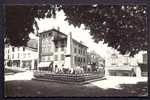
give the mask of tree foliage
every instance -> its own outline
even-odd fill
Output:
[[[103,43],[108,43],[108,46],[112,47],[118,50],[122,54],[130,54],[130,56],[132,56],[139,52],[141,50],[147,50],[147,43],[148,37],[146,31],[146,7],[144,6],[132,6],[134,5],[126,6],[117,6],[119,5],[111,6],[106,6],[99,5],[101,6],[65,6],[62,8],[67,16],[66,21],[67,19],[69,23],[74,25],[80,27],[81,24],[84,24],[86,28],[90,30],[90,34],[92,35],[94,40],[98,43],[98,42],[103,40],[105,42]]]
[[[26,45],[26,44],[29,39],[29,33],[33,32],[34,33],[35,31],[33,27],[34,25],[37,31],[38,29],[38,25],[35,19],[35,18],[39,18],[39,19],[47,17],[47,18],[54,17],[55,17],[56,13],[55,13],[57,9],[56,10],[57,6],[56,5],[52,5],[38,6],[28,6],[18,5],[16,6],[6,6],[5,11],[6,11],[5,15],[6,19],[6,34],[4,34],[5,40],[5,42],[12,44],[10,45],[19,46]]]
[[[36,20],[35,22],[35,18],[46,18],[55,17],[57,9],[58,10],[63,10],[66,16],[66,20],[71,24],[72,24],[77,27],[80,27],[82,23],[83,24],[85,25],[85,28],[90,30],[90,33],[95,41],[95,42],[104,41],[104,43],[108,43],[108,46],[110,46],[118,50],[121,54],[125,54],[129,53],[132,56],[139,52],[141,50],[147,50],[147,43],[148,37],[146,31],[146,8],[145,6],[137,5],[136,6],[132,5],[128,6],[114,5],[113,6],[107,5],[98,5],[94,6],[90,5],[83,6],[77,5],[66,6],[62,5],[63,6],[53,5],[45,5],[43,6],[6,6],[6,32],[5,37],[7,41],[5,41],[11,44],[16,46],[25,45],[29,38],[28,34],[35,31],[34,30],[33,25],[37,28],[35,29],[38,30],[38,26]]]

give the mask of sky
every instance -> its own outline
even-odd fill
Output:
[[[93,41],[92,37],[89,32],[90,32],[89,30],[85,30],[84,27],[84,25],[80,25],[82,26],[79,28],[72,26],[74,25],[69,25],[69,23],[68,22],[64,20],[66,16],[65,15],[63,11],[62,10],[59,12],[57,12],[56,18],[51,18],[39,19],[41,20],[37,19],[36,20],[38,23],[39,29],[39,33],[45,31],[49,30],[53,28],[58,29],[59,26],[59,30],[65,34],[69,34],[70,32],[72,33],[72,37],[78,41],[82,41],[87,47],[88,45],[88,51],[94,50],[96,52],[102,57],[109,62],[110,62],[110,58],[112,53],[114,53],[114,52],[118,54],[120,52],[118,52],[110,47],[107,46],[107,44],[103,44],[103,42],[102,41],[98,43],[98,44]],[[33,38],[38,38],[32,34],[30,34],[30,37]],[[139,57],[140,56],[136,56],[137,60]]]

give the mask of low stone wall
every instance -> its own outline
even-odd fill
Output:
[[[34,71],[34,77],[37,78],[43,79],[54,80],[62,81],[69,82],[82,82],[90,80],[104,77],[104,72],[95,72],[91,73],[77,74],[62,74],[54,73],[46,71]]]

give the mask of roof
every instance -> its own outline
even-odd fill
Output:
[[[87,46],[76,40],[72,38],[72,40],[85,47],[88,48]]]
[[[61,32],[60,31],[53,28],[54,29],[51,29],[37,34],[41,34],[53,31],[55,31],[66,36],[67,36],[67,35]]]

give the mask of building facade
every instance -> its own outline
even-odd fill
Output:
[[[138,66],[140,67],[141,72],[141,76],[148,76],[148,58],[147,60],[148,56],[147,53],[143,53],[142,56],[142,61],[140,62],[138,62]]]
[[[80,66],[81,67],[87,65],[87,45],[86,47],[83,43],[79,42],[72,38],[72,34],[67,35],[63,33],[58,30],[54,29],[51,29],[51,30],[40,33],[39,34],[39,63],[38,67],[49,67],[51,63],[54,66],[60,67],[75,68],[76,66]]]
[[[19,68],[32,69],[36,69],[37,65],[38,54],[37,49],[38,48],[34,48],[25,46],[17,47],[9,45],[5,45],[4,53],[5,51],[4,57],[4,61],[5,59],[4,63],[6,67],[12,67]]]
[[[105,67],[105,59],[103,58],[98,54],[94,51],[92,51],[88,53],[88,64],[93,65],[100,67]]]
[[[111,55],[111,64],[107,69],[109,76],[135,76],[136,75],[135,66],[131,66],[130,61],[128,60],[130,60],[129,56],[123,55],[125,56],[120,56],[114,53]]]

